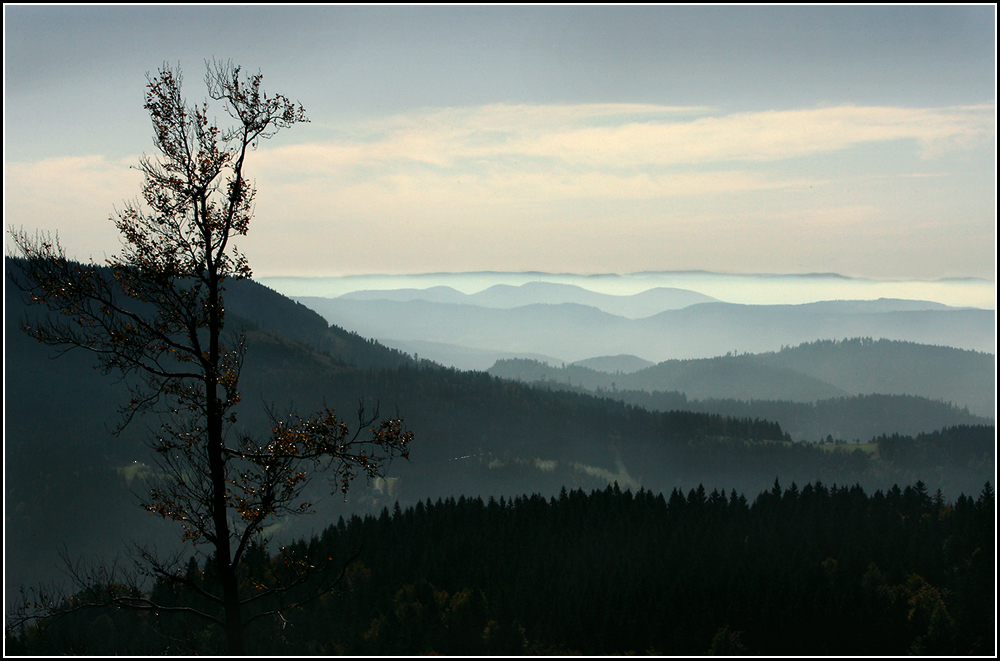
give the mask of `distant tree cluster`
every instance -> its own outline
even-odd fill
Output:
[[[256,546],[247,554],[248,574],[277,582],[290,564],[331,559],[347,563],[339,594],[328,594],[278,618],[258,621],[247,646],[261,654],[622,654],[626,653],[810,655],[995,654],[995,496],[989,483],[976,498],[962,495],[950,503],[940,491],[930,494],[923,483],[868,494],[860,487],[827,486],[819,482],[784,488],[777,482],[750,502],[736,491],[675,490],[667,497],[643,490],[565,491],[549,499],[536,495],[508,499],[452,498],[340,521],[319,535],[270,553]],[[21,630],[7,645],[11,653],[185,653],[218,651],[222,644],[218,631],[199,622],[123,612],[78,613]],[[161,601],[178,605],[199,603],[198,592],[175,583],[159,582],[152,590]],[[194,586],[215,582],[211,563],[189,562],[186,575]]]
[[[831,398],[814,402],[799,402],[772,400],[751,400],[719,399],[689,400],[683,393],[634,391],[619,390],[615,395],[601,391],[598,395],[616,398],[633,405],[656,411],[679,410],[717,414],[733,417],[758,417],[777,422],[792,439],[814,442],[829,436],[846,440],[860,439],[864,443],[884,433],[896,433],[913,436],[925,432],[946,427],[987,424],[988,420],[950,403],[909,395],[895,395],[875,394]]]

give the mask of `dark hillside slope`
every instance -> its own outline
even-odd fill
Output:
[[[289,300],[248,282],[245,291],[232,288],[229,309],[231,326],[250,326],[247,357],[241,379],[242,404],[237,410],[241,431],[262,436],[271,428],[265,407],[307,415],[328,403],[352,424],[360,396],[389,414],[399,413],[416,436],[409,460],[393,463],[387,482],[354,485],[346,505],[339,497],[321,496],[316,517],[284,522],[271,531],[281,539],[303,534],[342,513],[374,511],[397,499],[406,504],[430,497],[528,493],[556,493],[561,486],[595,488],[616,480],[623,485],[661,490],[705,484],[754,492],[771,484],[775,476],[802,484],[815,479],[884,488],[894,481],[895,468],[860,452],[830,452],[786,442],[783,430],[772,421],[693,413],[657,413],[589,395],[539,390],[479,373],[459,372],[422,363],[336,328],[324,334],[314,317]],[[131,537],[167,548],[176,544],[176,530],[136,508],[130,489],[141,490],[150,462],[144,440],[158,421],[152,417],[135,421],[120,438],[109,438],[106,427],[118,421],[115,411],[127,399],[123,387],[93,371],[88,355],[77,351],[52,361],[53,350],[26,337],[16,325],[23,313],[19,296],[8,287],[5,302],[5,503],[8,586],[55,577],[56,551],[63,543],[75,554],[114,556]],[[927,486],[953,493],[983,483],[984,465],[959,473],[938,474]],[[267,329],[301,316],[303,326],[290,325],[308,345]],[[313,485],[318,496],[327,485],[320,478]],[[344,357],[354,357],[362,366],[348,364]]]
[[[284,337],[300,342],[343,362],[367,368],[389,368],[411,363],[413,358],[402,352],[385,346],[339,327],[329,325],[323,317],[309,308],[286,297],[271,289],[252,280],[244,280],[227,283],[225,299],[228,312],[251,322],[252,326],[275,333]]]
[[[793,370],[823,381],[851,393],[910,394],[967,406],[976,415],[993,417],[995,413],[996,393],[995,355],[949,347],[882,339],[854,338],[840,341],[823,340],[784,349],[780,352],[756,355],[753,360],[763,365]]]
[[[795,401],[814,401],[838,395],[817,396],[816,388],[801,390],[797,397],[781,396],[767,375],[770,370],[788,371],[835,389],[841,394],[875,394],[914,395],[966,406],[975,414],[992,417],[995,405],[995,357],[991,354],[948,347],[872,338],[854,338],[845,340],[822,340],[767,353],[728,356],[700,361],[669,361],[618,379],[618,387],[639,390],[680,390],[695,398],[776,399]],[[701,388],[695,393],[685,388],[686,382],[679,377],[690,371],[696,371]],[[712,372],[718,372],[727,366],[728,378],[712,380]],[[736,374],[743,375],[743,382],[733,382]]]
[[[667,361],[619,379],[617,387],[639,390],[681,391],[693,399],[744,399],[777,400],[807,402],[847,395],[847,391],[813,376],[799,372],[789,367],[760,364],[750,360],[745,356],[724,356],[720,358],[677,361]]]
[[[575,362],[574,365],[612,374],[623,373],[632,373],[653,366],[651,362],[638,357],[626,354],[621,354],[616,356],[601,356]]]
[[[837,441],[866,441],[883,434],[899,434],[913,436],[946,427],[988,425],[993,422],[989,419],[974,415],[951,404],[910,395],[858,395],[851,397],[840,397],[813,402],[724,400],[718,399],[688,400],[683,393],[672,392],[619,391],[607,394],[628,403],[648,409],[661,411],[680,410],[711,413],[734,417],[759,417],[777,422],[795,440],[816,442],[830,438]]]
[[[996,384],[995,355],[955,348],[881,339],[854,338],[842,340],[822,340],[763,354],[727,355],[709,359],[669,360],[631,373],[609,374],[578,365],[555,367],[537,361],[518,359],[498,361],[488,372],[497,376],[528,382],[546,382],[579,386],[592,391],[628,390],[666,393],[681,392],[690,400],[780,401],[806,403],[855,395],[907,395],[955,405],[983,418],[995,420]]]
[[[579,386],[591,391],[624,389],[666,392],[681,392],[691,399],[745,399],[751,392],[754,399],[796,401],[805,402],[843,396],[846,392],[820,380],[785,368],[753,364],[739,358],[723,357],[722,358],[667,361],[629,374],[610,374],[578,364],[554,367],[542,362],[528,359],[511,359],[498,361],[487,371],[494,376],[529,383],[538,382]]]

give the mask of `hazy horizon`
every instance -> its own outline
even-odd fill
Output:
[[[518,286],[534,282],[574,285],[593,292],[619,296],[629,296],[660,287],[690,290],[730,303],[763,305],[780,304],[800,304],[831,300],[870,300],[892,298],[931,302],[956,307],[973,307],[995,311],[996,282],[980,278],[949,278],[934,280],[882,280],[867,278],[854,278],[837,274],[756,274],[714,273],[706,271],[677,271],[597,274],[547,273],[539,271],[509,272],[479,272],[393,274],[377,274],[305,277],[293,276],[254,277],[256,281],[289,297],[313,296],[331,298],[358,291],[409,289],[426,289],[434,287],[449,287],[465,294],[476,294],[498,284]]]

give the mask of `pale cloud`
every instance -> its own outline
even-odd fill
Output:
[[[946,150],[966,148],[993,139],[996,109],[993,105],[935,109],[842,106],[826,108],[704,116],[711,110],[703,108],[676,108],[623,104],[599,104],[576,106],[488,106],[471,109],[441,109],[387,118],[378,123],[364,122],[346,132],[351,136],[326,143],[279,148],[269,154],[273,168],[295,168],[304,163],[333,170],[377,166],[397,168],[420,164],[441,168],[467,168],[486,163],[500,163],[525,169],[558,167],[609,170],[700,165],[730,161],[763,162],[814,155],[844,149],[856,144],[911,140],[923,155],[937,155]]]
[[[548,203],[554,204],[561,200],[641,200],[709,194],[734,194],[751,191],[812,186],[822,184],[821,180],[804,178],[779,178],[766,174],[737,170],[716,172],[648,173],[626,173],[591,171],[576,174],[565,172],[500,172],[484,174],[464,174],[456,179],[429,173],[392,173],[376,179],[309,192],[312,197],[304,198],[306,187],[294,184],[279,190],[286,198],[297,198],[298,204],[316,206],[319,201],[339,206],[353,202],[370,210],[404,201],[411,211],[422,208],[436,208],[439,213],[446,213],[449,206],[464,213],[483,206]]]
[[[58,233],[60,241],[70,256],[85,260],[91,257],[99,261],[117,251],[119,246],[118,233],[110,218],[116,206],[120,208],[124,200],[136,199],[140,192],[143,175],[131,167],[139,161],[139,156],[116,160],[95,156],[53,158],[29,163],[19,162],[5,163],[4,182],[4,212],[6,225],[32,232],[36,230]],[[9,247],[9,236],[5,235],[5,246]]]
[[[298,209],[336,208],[360,218],[386,214],[427,219],[455,215],[486,222],[496,207],[513,214],[540,204],[555,206],[577,200],[649,200],[708,195],[738,195],[754,191],[818,188],[830,183],[833,175],[810,166],[808,159],[865,144],[879,144],[898,152],[905,163],[886,177],[915,175],[907,169],[940,155],[993,142],[995,106],[925,109],[843,106],[813,109],[721,115],[709,108],[679,108],[631,104],[594,104],[573,106],[504,106],[433,109],[338,128],[339,138],[323,143],[301,144],[262,151],[255,166],[262,177],[278,186],[270,191]],[[777,168],[773,165],[794,159],[805,162],[795,168]]]
[[[969,152],[982,161],[995,143],[995,105],[928,109],[845,106],[799,110],[722,114],[717,109],[625,104],[595,104],[571,106],[490,106],[436,109],[342,125],[316,127],[335,136],[323,142],[261,147],[251,160],[250,173],[260,190],[254,228],[241,244],[259,272],[267,274],[325,271],[350,272],[557,268],[583,272],[683,268],[733,270],[739,261],[763,261],[772,270],[838,270],[839,264],[858,274],[866,260],[886,272],[902,267],[924,233],[949,252],[921,263],[925,273],[959,274],[970,263],[976,276],[991,268],[976,251],[996,225],[992,174],[979,167],[957,177],[949,156]],[[139,194],[138,157],[115,161],[95,156],[6,164],[5,216],[8,225],[56,230],[77,257],[116,252],[118,236],[108,218],[114,206]],[[881,156],[874,166],[856,169],[852,147],[873,145]],[[391,263],[373,262],[364,247],[376,242]],[[943,245],[935,233],[947,223],[952,238]],[[839,169],[826,164],[832,155],[843,160]],[[983,188],[982,200],[961,192]]]

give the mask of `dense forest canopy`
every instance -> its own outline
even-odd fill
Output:
[[[995,496],[989,483],[976,495],[949,500],[939,491],[931,494],[923,482],[867,493],[863,488],[812,483],[783,487],[777,482],[751,500],[734,490],[674,489],[668,497],[642,489],[561,490],[558,495],[425,500],[402,510],[398,503],[376,515],[344,517],[315,536],[282,547],[255,549],[251,557],[257,568],[280,574],[285,563],[331,556],[346,564],[342,590],[299,608],[282,621],[266,620],[253,631],[251,647],[262,654],[627,654],[902,655],[988,654],[995,650]],[[90,611],[26,629],[8,643],[8,652],[98,654],[213,653],[221,643],[217,632],[190,618]],[[161,582],[151,589],[171,605],[198,604],[198,595]],[[200,584],[214,581],[211,565],[190,561],[187,574]]]

